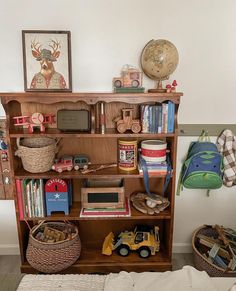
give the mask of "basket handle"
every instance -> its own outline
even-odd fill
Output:
[[[34,227],[36,228],[32,231],[33,227],[32,229],[27,220],[24,220],[28,227],[30,231],[31,232],[32,232],[32,235],[45,221],[46,220],[42,220],[38,223],[37,227]]]

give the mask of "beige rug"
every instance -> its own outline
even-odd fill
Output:
[[[104,291],[104,285],[106,277],[105,275],[25,275],[19,285],[17,291]]]

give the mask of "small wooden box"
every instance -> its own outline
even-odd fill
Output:
[[[101,180],[92,179],[88,179],[85,183],[85,187],[81,188],[81,202],[83,208],[123,208],[125,204],[125,200],[124,181],[123,179]]]

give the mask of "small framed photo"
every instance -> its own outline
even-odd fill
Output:
[[[72,92],[71,59],[71,35],[69,31],[24,30],[22,31],[23,53],[24,77],[24,85],[25,91],[67,91]]]

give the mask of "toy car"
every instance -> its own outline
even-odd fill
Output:
[[[88,165],[91,164],[90,160],[88,156],[84,154],[80,154],[75,156],[74,157],[73,162],[74,168],[75,170],[84,169],[84,170],[88,169]]]
[[[73,168],[73,157],[71,156],[64,156],[60,159],[56,159],[54,165],[53,163],[52,169],[60,173],[67,170],[67,171],[71,171]]]
[[[126,87],[131,87],[136,88],[141,87],[142,83],[142,72],[139,70],[129,65],[125,65],[122,69],[121,73],[121,77],[119,77],[113,78],[113,85],[115,88]]]
[[[112,232],[108,234],[104,241],[103,245],[102,254],[107,255],[111,255],[113,250],[117,250],[117,253],[121,256],[125,257],[129,255],[130,251],[137,251],[141,258],[147,258],[151,255],[153,255],[160,250],[159,229],[158,225],[153,228],[146,226],[138,226],[132,231],[126,231],[122,232],[115,238]]]
[[[141,131],[141,127],[140,120],[138,119],[133,119],[133,113],[134,109],[132,108],[125,108],[127,109],[122,109],[122,117],[118,117],[113,121],[117,122],[117,129],[119,133],[124,133],[125,131],[130,129],[132,132],[137,133]]]

